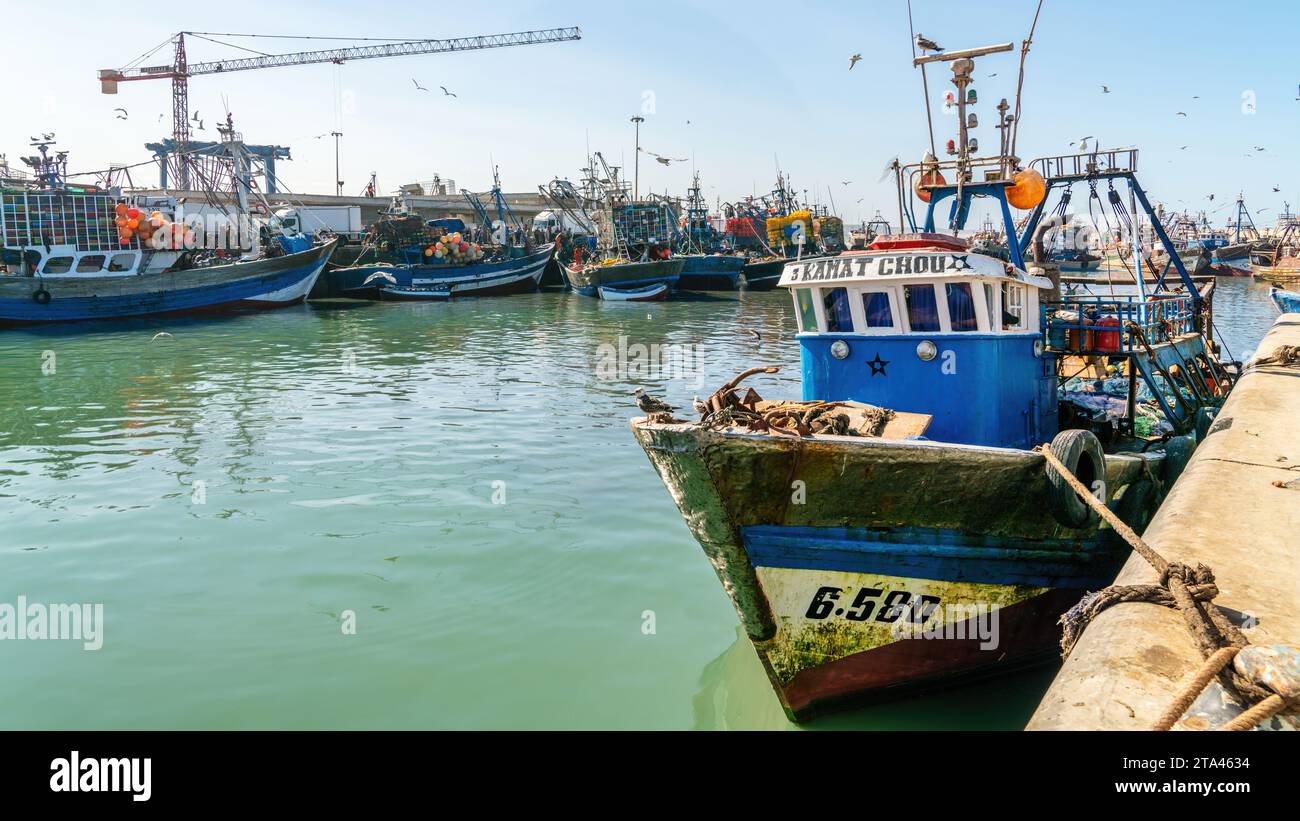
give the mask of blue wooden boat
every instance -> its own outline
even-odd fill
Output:
[[[553,253],[553,244],[549,243],[522,256],[487,260],[466,265],[435,264],[421,265],[364,265],[332,270],[329,274],[339,295],[356,298],[395,299],[393,288],[409,289],[444,290],[451,296],[485,296],[532,292],[536,290],[544,270]]]
[[[314,244],[302,235],[254,237],[251,229],[246,232],[247,245],[225,248],[201,248],[206,240],[176,221],[176,202],[164,196],[130,201],[94,187],[67,185],[62,159],[50,159],[43,144],[37,185],[0,190],[0,324],[27,324],[209,312],[237,308],[271,308],[303,302],[334,249],[335,240]],[[151,220],[176,232],[174,241],[153,236],[145,222]],[[127,212],[139,229],[125,227]]]
[[[963,130],[956,160],[903,165],[896,171],[900,197],[919,186],[927,207],[917,233],[878,238],[868,251],[787,263],[780,284],[791,291],[802,367],[802,398],[790,402],[767,401],[731,381],[709,398],[695,423],[660,414],[632,420],[632,429],[722,583],[787,715],[798,722],[847,704],[987,676],[1050,658],[1058,652],[1058,617],[1089,591],[1108,584],[1130,551],[1034,448],[1044,445],[1129,525],[1141,533],[1209,427],[1233,380],[1204,340],[1204,302],[1133,174],[1137,151],[1042,158],[1021,172],[1009,156],[976,158]],[[1084,178],[1128,186],[1166,248],[1174,270],[1160,286],[1133,296],[1059,296],[1050,279],[1028,273],[1024,255],[1037,229],[1048,192]],[[976,196],[1003,215],[1010,262],[972,252],[958,236]],[[1120,368],[1127,401],[1081,406],[1067,377],[1108,361]],[[961,102],[972,73],[968,56],[954,73]],[[1034,209],[1020,233],[1011,212],[1014,207]],[[950,217],[944,234],[936,233],[939,208]]]
[[[1271,290],[1270,295],[1277,309],[1282,313],[1300,313],[1300,293],[1284,290],[1274,286]]]

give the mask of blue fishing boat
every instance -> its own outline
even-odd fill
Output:
[[[1300,292],[1286,291],[1275,286],[1270,290],[1270,295],[1279,312],[1284,313],[1300,313]]]
[[[554,251],[554,242],[533,246],[530,235],[503,197],[498,173],[494,170],[493,188],[488,194],[495,206],[495,219],[477,193],[461,192],[478,220],[472,228],[459,218],[425,219],[410,212],[403,202],[396,200],[385,217],[370,227],[359,255],[351,265],[327,270],[317,296],[386,299],[423,298],[499,295],[536,291]]]
[[[1048,192],[1075,182],[1126,183],[1150,219],[1151,207],[1134,174],[1136,150],[1041,158],[1022,168],[1007,149],[995,157],[977,157],[965,129],[976,55],[1011,50],[1009,45],[918,58],[927,62],[952,61],[960,134],[953,161],[926,160],[895,169],[901,202],[912,191],[929,207],[910,233],[877,238],[869,250],[786,264],[780,284],[791,291],[802,367],[802,398],[767,401],[739,381],[772,368],[747,370],[696,406],[701,418],[690,423],[663,409],[632,421],[632,429],[723,584],[789,718],[800,721],[851,703],[995,674],[1051,657],[1057,651],[1059,617],[1086,593],[1110,582],[1129,550],[1035,448],[1044,446],[1131,527],[1141,533],[1209,427],[1234,378],[1206,343],[1205,301],[1154,218],[1174,272],[1153,289],[1130,296],[1061,295],[1054,280],[1027,264]],[[1010,261],[973,252],[958,235],[977,198],[1002,215]],[[1012,217],[1012,207],[1032,211],[1021,232]],[[938,208],[949,203],[947,232],[937,226]]]
[[[497,248],[497,256],[486,256],[475,262],[463,264],[453,263],[360,265],[328,272],[339,295],[360,298],[393,299],[397,293],[391,289],[421,289],[445,293],[448,298],[455,296],[490,296],[532,292],[537,289],[544,270],[553,255],[553,244],[549,243],[531,250]]]
[[[302,303],[335,247],[334,240],[314,244],[304,236],[277,234],[247,219],[246,186],[237,186],[238,205],[222,219],[202,224],[186,221],[171,197],[125,197],[97,186],[68,184],[65,153],[49,156],[50,142],[37,142],[40,157],[28,158],[38,173],[32,185],[2,189],[0,201],[0,324],[26,324],[208,312],[237,308],[270,308]],[[223,146],[236,165],[235,179],[242,175],[241,146],[231,131]]]

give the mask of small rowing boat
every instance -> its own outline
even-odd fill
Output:
[[[604,300],[611,301],[634,301],[638,302],[651,301],[660,301],[666,299],[670,291],[670,287],[666,283],[661,282],[639,288],[624,289],[601,286],[597,287],[599,297]]]
[[[1281,313],[1300,313],[1300,293],[1284,290],[1273,286],[1270,295],[1275,305]]]

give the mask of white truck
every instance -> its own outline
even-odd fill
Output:
[[[361,240],[365,234],[365,228],[362,222],[360,206],[304,206],[278,209],[274,214],[287,230],[299,232],[311,236],[323,231],[339,236],[344,242]]]

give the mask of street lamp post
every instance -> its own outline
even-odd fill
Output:
[[[644,118],[640,116],[635,116],[630,119],[635,125],[636,139],[635,137],[636,148],[634,160],[634,200],[639,199],[639,125],[644,122]]]
[[[343,182],[340,178],[339,149],[339,139],[343,133],[335,131],[331,133],[335,140],[335,149],[336,171],[335,175],[336,181],[336,195],[342,196],[343,186]]]

